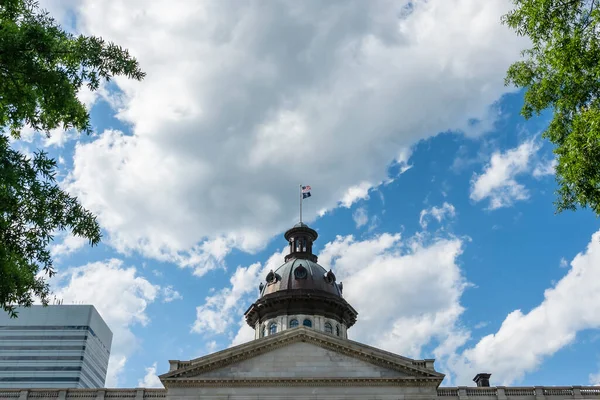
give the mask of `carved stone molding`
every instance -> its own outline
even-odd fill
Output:
[[[314,387],[363,386],[390,386],[413,387],[436,387],[439,383],[437,379],[423,378],[424,379],[398,378],[300,378],[296,379],[292,378],[256,378],[252,379],[185,379],[169,380],[165,381],[165,387],[170,388],[175,387],[179,388],[206,387],[278,387],[303,386]]]

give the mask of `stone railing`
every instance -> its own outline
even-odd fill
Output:
[[[10,399],[13,400],[26,400],[30,399],[41,400],[56,400],[89,399],[99,400],[108,399],[131,399],[135,400],[156,399],[166,399],[166,389],[66,389],[62,390],[56,389],[30,389],[26,390],[18,389],[0,389],[0,400]]]
[[[488,398],[485,400],[542,400],[547,399],[551,400],[566,399],[600,399],[600,386],[585,387],[581,386],[563,387],[538,387],[441,387],[437,389],[438,397],[444,400],[468,400],[472,398]],[[31,389],[27,390],[15,389],[0,389],[0,400],[27,400],[31,399],[40,400],[62,400],[89,399],[97,400],[120,399],[142,400],[151,399],[166,399],[166,389],[67,389],[63,390],[51,389]]]
[[[544,387],[540,386],[532,387],[500,387],[441,387],[437,389],[438,397],[451,398],[457,398],[461,400],[473,397],[492,397],[501,400],[508,400],[517,398],[521,399],[542,400],[546,398],[552,398],[595,399],[600,399],[600,386],[592,386],[586,387],[582,386],[560,387]]]

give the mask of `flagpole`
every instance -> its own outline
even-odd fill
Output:
[[[302,184],[299,185],[299,189],[300,201],[299,199],[300,205],[300,223],[302,223],[302,201],[303,197],[302,190]]]

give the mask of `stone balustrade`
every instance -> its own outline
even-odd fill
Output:
[[[490,400],[542,400],[547,399],[551,400],[566,399],[600,399],[600,386],[547,387],[537,386],[535,387],[441,387],[437,389],[438,397],[442,400],[466,400],[470,399],[477,400],[484,397]],[[0,399],[23,400],[33,399],[38,400],[60,400],[83,399],[105,400],[112,399],[131,399],[135,400],[158,399],[166,399],[166,389],[143,389],[68,389],[64,390],[40,389],[23,390],[19,389],[0,389]]]
[[[26,390],[18,389],[0,389],[0,400],[10,399],[13,400],[26,400],[30,399],[41,400],[60,400],[83,399],[105,400],[112,399],[131,399],[135,400],[156,399],[166,399],[166,389],[66,389],[62,390],[52,389],[30,389]]]
[[[541,386],[531,387],[505,387],[499,386],[497,387],[442,387],[438,388],[438,398],[443,398],[446,400],[452,400],[449,398],[455,398],[459,400],[486,397],[486,398],[493,397],[499,400],[509,400],[513,399],[524,400],[542,400],[547,398],[554,399],[559,398],[563,399],[567,398],[578,399],[600,399],[600,386],[588,386],[590,387],[578,386],[560,387],[556,386],[546,387]]]

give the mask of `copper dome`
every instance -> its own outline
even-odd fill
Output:
[[[336,278],[332,271],[327,271],[317,263],[307,259],[292,259],[281,266],[274,271],[269,273],[266,278],[266,282],[259,293],[261,297],[280,291],[300,289],[318,290],[341,297],[342,295],[342,287],[336,282]]]
[[[306,313],[324,315],[344,323],[349,327],[355,324],[357,313],[342,297],[343,286],[341,282],[337,282],[335,274],[325,269],[317,263],[317,258],[312,252],[312,245],[317,236],[317,232],[301,222],[287,231],[284,235],[290,246],[290,252],[285,258],[285,263],[275,270],[269,272],[259,286],[259,298],[245,313],[247,323],[253,327],[258,322],[279,315],[288,315]]]

